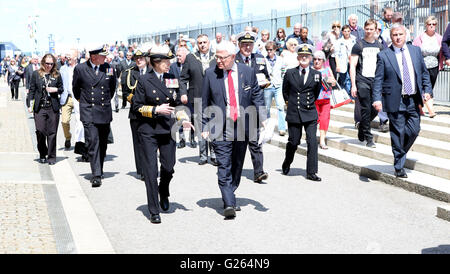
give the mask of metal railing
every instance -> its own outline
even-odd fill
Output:
[[[272,10],[270,14],[255,16],[249,13],[247,17],[229,22],[214,22],[204,25],[200,23],[196,26],[190,26],[151,33],[129,36],[128,42],[140,44],[146,42],[161,43],[167,38],[175,42],[181,33],[186,37],[196,38],[200,34],[206,34],[210,37],[214,37],[219,32],[229,37],[232,29],[236,32],[240,32],[247,26],[255,26],[262,30],[269,30],[272,39],[278,28],[284,28],[287,35],[293,33],[293,25],[298,22],[309,28],[310,37],[314,40],[320,39],[322,31],[329,31],[333,21],[337,20],[344,24],[350,14],[356,14],[358,18],[358,24],[363,25],[368,18],[381,19],[383,7],[391,7],[396,11],[400,11],[404,16],[403,22],[409,29],[413,37],[424,31],[424,24],[426,17],[432,14],[436,16],[438,20],[437,32],[443,34],[448,22],[448,12],[449,0],[423,0],[419,1],[399,0],[330,0],[325,4],[310,7],[304,0],[296,10],[286,11]],[[435,100],[443,102],[450,102],[450,72],[448,68],[439,74],[434,90]]]

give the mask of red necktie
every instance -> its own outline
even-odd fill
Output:
[[[238,115],[237,104],[235,94],[234,84],[232,76],[232,70],[229,70],[228,73],[228,88],[230,104],[230,118],[234,121],[236,122]]]

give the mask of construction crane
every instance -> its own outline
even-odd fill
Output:
[[[240,26],[234,27],[233,25],[233,18],[231,10],[231,6],[230,4],[231,0],[222,0],[224,15],[225,20],[227,21],[231,28],[231,33],[236,33],[241,31]],[[237,0],[237,3],[235,9],[236,13],[236,17],[234,19],[241,18],[243,13],[243,0]]]

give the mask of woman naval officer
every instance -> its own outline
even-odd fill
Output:
[[[128,118],[130,119],[130,124],[132,135],[134,152],[136,169],[138,179],[144,180],[144,176],[142,168],[142,151],[138,136],[137,130],[141,119],[141,114],[133,110],[134,99],[133,97],[137,86],[139,77],[149,72],[148,64],[147,60],[148,52],[142,49],[138,49],[134,55],[134,60],[137,64],[124,72],[126,76],[126,83],[129,93],[127,100],[131,105]]]
[[[58,96],[63,92],[63,84],[61,76],[56,67],[56,58],[51,54],[47,54],[42,58],[40,69],[33,72],[30,83],[29,97],[32,102],[30,110],[33,109],[36,130],[37,144],[40,157],[39,163],[45,163],[48,161],[49,165],[54,165],[56,162],[56,148],[57,132],[59,120],[59,114],[60,104]],[[48,159],[46,159],[47,154],[48,155]]]
[[[137,129],[142,151],[142,166],[147,192],[148,208],[151,215],[150,221],[153,223],[161,223],[159,204],[164,212],[169,209],[169,184],[173,176],[176,157],[176,143],[171,134],[173,127],[176,132],[179,126],[175,124],[177,120],[182,122],[184,127],[194,129],[193,125],[189,121],[189,117],[185,111],[175,111],[175,107],[181,105],[178,81],[174,75],[168,73],[170,66],[170,59],[174,58],[175,56],[166,45],[153,47],[150,52],[150,62],[153,68],[150,72],[143,75],[138,78],[138,82],[133,100],[133,110],[141,114],[140,122]],[[158,188],[157,176],[158,178],[157,154],[158,148],[160,152],[160,183]],[[158,191],[160,196],[160,201],[158,204]]]

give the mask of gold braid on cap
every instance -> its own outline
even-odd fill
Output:
[[[153,113],[151,112],[153,112],[153,108],[155,107],[151,106],[145,106],[145,105],[138,109],[140,110],[138,110],[142,115],[143,117],[152,118]]]
[[[138,81],[137,79],[134,86],[131,86],[131,81],[130,83],[131,77],[131,69],[135,68],[134,67],[127,70],[128,71],[127,80],[127,85],[129,89],[133,92],[136,87],[137,87]]]
[[[181,110],[176,113],[176,117],[177,121],[183,121],[181,122],[188,121],[189,121],[189,118],[187,114],[184,110]]]

